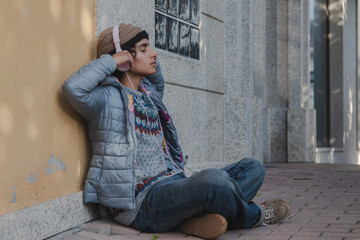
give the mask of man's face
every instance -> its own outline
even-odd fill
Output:
[[[148,75],[152,74],[156,72],[155,67],[156,63],[156,59],[157,53],[149,47],[149,43],[147,39],[146,40],[145,38],[140,41],[136,43],[134,47],[132,48],[136,53],[136,57],[134,58],[134,62],[133,66],[130,71],[131,73],[139,75]]]

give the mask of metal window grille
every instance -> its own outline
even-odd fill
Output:
[[[187,57],[195,59],[200,59],[200,50],[199,46],[200,40],[200,31],[199,27],[200,17],[200,11],[199,0],[155,0],[155,46],[158,48]]]

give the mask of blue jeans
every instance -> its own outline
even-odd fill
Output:
[[[175,175],[157,184],[148,192],[136,217],[130,226],[144,232],[165,232],[174,228],[185,220],[194,216],[207,213],[216,213],[225,217],[228,222],[228,228],[232,229],[249,228],[253,226],[260,220],[261,212],[259,207],[251,201],[258,191],[262,184],[265,176],[265,169],[259,161],[247,158],[220,169],[209,169],[203,170],[187,178],[182,174]]]

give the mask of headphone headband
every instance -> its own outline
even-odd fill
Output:
[[[115,26],[113,28],[113,41],[115,45],[116,52],[118,52],[122,51],[120,44],[119,29],[119,25]]]
[[[116,52],[118,52],[122,51],[120,44],[119,29],[119,25],[114,27],[113,28],[113,41],[115,45]],[[125,63],[117,66],[117,69],[120,71],[126,72],[127,71],[130,69],[130,63],[128,62]]]

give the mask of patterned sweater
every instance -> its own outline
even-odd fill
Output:
[[[137,153],[137,157],[135,165],[135,173],[136,187],[135,191],[136,205],[135,209],[121,210],[116,210],[114,218],[117,222],[127,226],[134,220],[148,191],[157,183],[179,172],[179,170],[168,171],[165,162],[166,155],[164,153],[164,146],[165,146],[162,128],[156,107],[146,94],[146,93],[126,88],[131,94],[133,101],[135,120],[135,128],[138,144]]]

